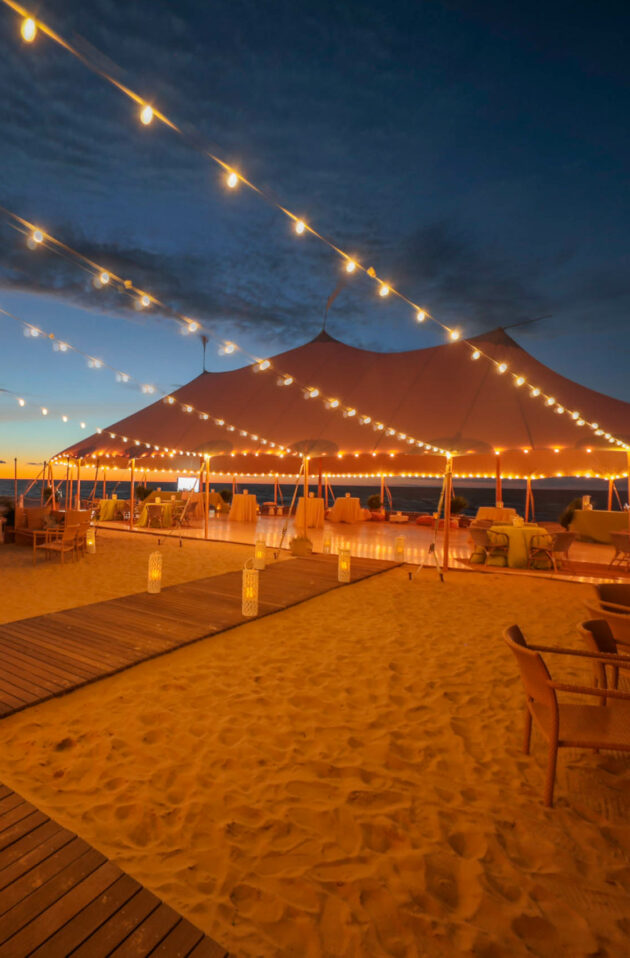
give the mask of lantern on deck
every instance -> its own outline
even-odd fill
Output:
[[[86,532],[86,549],[87,553],[94,554],[96,551],[96,532],[94,527],[89,526]]]
[[[332,545],[330,533],[327,533],[324,537],[322,546],[322,550],[323,554],[330,554]]]
[[[162,552],[156,551],[149,556],[148,569],[147,593],[156,594],[161,591],[162,571]]]
[[[259,573],[257,569],[253,567],[253,560],[249,559],[244,565],[242,577],[242,616],[253,617],[258,615]]]
[[[266,565],[266,540],[261,535],[255,540],[253,567],[256,570],[264,570]]]
[[[346,548],[339,549],[338,560],[338,581],[344,583],[350,583],[351,561],[351,555],[350,550]]]
[[[395,558],[397,561],[404,562],[405,560],[405,536],[399,536],[395,538],[394,549]]]

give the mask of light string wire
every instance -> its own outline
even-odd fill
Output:
[[[429,319],[446,331],[453,342],[461,338],[459,330],[449,327],[427,310],[415,303],[390,284],[378,276],[373,267],[365,267],[328,238],[321,234],[297,215],[278,202],[266,191],[259,187],[215,154],[203,148],[202,152],[226,173],[228,186],[234,187],[242,183],[293,221],[297,234],[309,233],[324,243],[344,260],[349,273],[359,270],[375,280],[379,287],[379,293],[383,297],[391,293],[413,308],[419,322]],[[11,0],[0,0],[22,18],[21,32],[24,42],[31,42],[35,39],[38,29],[69,52],[90,70],[107,81],[141,107],[141,120],[146,126],[155,118],[180,135],[191,146],[199,150],[198,144],[172,121],[146,100],[96,65],[83,53],[53,30],[39,18],[32,15],[21,5]],[[568,413],[578,426],[588,425],[599,435],[625,451],[630,451],[627,443],[598,428],[600,424],[587,422],[577,410],[570,410],[516,373],[509,373],[517,386],[527,385],[532,397],[542,396],[548,406],[552,406],[557,414]],[[507,371],[507,365],[489,356],[468,340],[464,340],[475,360],[483,355],[502,374]],[[158,302],[147,294],[142,295],[151,302]]]
[[[343,260],[347,273],[360,272],[376,282],[381,298],[391,294],[412,308],[418,322],[432,321],[448,334],[452,342],[461,338],[460,330],[449,326],[428,311],[414,302],[387,281],[377,275],[374,267],[365,267],[354,257],[339,247],[333,240],[319,232],[301,217],[290,210],[272,196],[270,192],[258,186],[213,152],[199,145],[199,141],[184,131],[173,121],[138,94],[97,65],[87,56],[53,30],[39,18],[30,13],[21,5],[11,0],[1,1],[22,18],[21,34],[24,42],[33,42],[39,30],[81,62],[84,66],[109,83],[141,107],[140,116],[143,125],[149,125],[155,118],[183,138],[187,145],[211,160],[226,174],[227,185],[232,189],[242,184],[291,220],[298,235],[309,234],[318,239]]]
[[[151,384],[144,383],[132,375],[122,371],[108,363],[83,351],[55,334],[25,320],[0,306],[0,315],[10,318],[22,327],[26,336],[37,339],[41,336],[51,342],[54,350],[62,353],[71,352],[86,359],[90,368],[106,368],[114,372],[117,382],[122,384],[133,382],[139,385],[143,393],[152,394],[156,393],[156,387]],[[162,391],[162,401],[186,414],[196,413],[199,419],[206,421],[212,420],[215,425],[230,432],[239,432],[240,437],[249,437],[254,443],[270,447],[265,452],[272,454],[270,450],[277,450],[282,453],[289,451],[289,447],[252,433],[222,419],[213,414],[196,408],[175,398],[166,391]]]
[[[200,331],[206,333],[219,347],[219,354],[229,354],[238,350],[250,361],[257,372],[273,368],[270,360],[254,356],[236,342],[220,338],[207,326],[169,307],[156,297],[96,263],[54,236],[0,204],[0,212],[9,220],[12,227],[28,237],[27,241],[31,249],[43,246],[77,265],[91,275],[97,288],[109,285],[134,299],[134,304],[140,309],[158,305],[165,316],[177,322],[182,332],[194,333]],[[485,359],[501,375],[507,374],[507,378],[518,388],[526,387],[532,399],[540,398],[548,409],[558,414],[567,414],[577,427],[588,426],[598,436],[627,453],[630,449],[627,443],[601,428],[599,423],[586,420],[579,411],[568,408],[523,376],[508,370],[508,364],[489,355],[476,344],[465,340],[462,344],[471,348],[471,360]],[[390,436],[394,435],[430,452],[454,456],[458,454],[407,436],[394,427],[374,421],[372,417],[361,413],[339,400],[322,396],[322,391],[317,387],[300,382],[290,373],[280,373],[278,384],[285,386],[296,385],[302,390],[306,398],[322,398],[328,408],[337,409],[345,416],[356,416],[365,424],[372,422],[375,428]]]
[[[182,332],[191,333],[203,332],[219,346],[219,352],[224,355],[238,351],[246,357],[255,372],[275,370],[270,360],[257,357],[235,342],[218,337],[210,327],[181,313],[164,303],[157,297],[135,286],[131,280],[122,278],[112,271],[96,263],[51,234],[6,208],[0,205],[0,212],[15,222],[10,224],[19,232],[26,236],[29,247],[34,250],[41,246],[66,258],[76,260],[78,265],[92,276],[96,286],[102,288],[106,286],[131,297],[140,310],[156,305],[166,317],[176,322]],[[346,418],[355,418],[363,425],[373,424],[374,429],[390,437],[394,436],[411,446],[448,457],[453,454],[449,451],[408,435],[389,424],[377,421],[369,415],[335,397],[326,397],[319,387],[301,382],[295,375],[275,369],[278,376],[277,385],[284,387],[295,386],[301,390],[305,399],[321,399],[328,409],[335,410]]]

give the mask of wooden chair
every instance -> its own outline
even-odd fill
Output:
[[[602,619],[593,619],[581,623],[578,630],[584,639],[587,646],[591,651],[611,655],[621,655],[620,650],[608,622]],[[609,687],[606,671],[607,663],[597,662],[594,666],[594,684],[602,688]],[[612,678],[610,685],[614,690],[618,688],[620,671],[630,673],[630,666],[620,666],[610,662]]]
[[[582,657],[610,664],[630,663],[630,657],[540,646],[529,646],[519,627],[515,625],[504,631],[504,639],[517,661],[526,695],[524,750],[529,755],[533,720],[548,742],[549,748],[546,781],[544,791],[544,805],[552,807],[558,748],[565,747],[630,751],[630,694],[622,691],[553,681],[540,652]],[[558,703],[558,691],[594,696],[602,700],[600,705]]]
[[[615,554],[609,564],[611,566],[618,565],[630,571],[630,532],[617,531],[610,533],[611,540],[615,550]]]
[[[61,533],[56,538],[45,541],[39,548],[43,548],[46,554],[59,553],[62,565],[63,564],[66,553],[70,552],[76,557],[76,536],[79,529],[79,525],[70,525],[63,529]]]
[[[602,619],[607,622],[617,644],[627,647],[628,654],[630,651],[630,584],[620,583],[604,583],[595,587],[595,597],[584,602],[591,619]]]
[[[79,554],[85,555],[87,548],[87,532],[90,525],[90,520],[84,521],[80,522],[75,535],[76,553]]]

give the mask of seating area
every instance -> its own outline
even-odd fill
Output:
[[[40,553],[48,560],[57,555],[63,564],[67,558],[76,559],[86,554],[88,533],[92,520],[92,510],[71,510],[63,511],[48,505],[21,508],[17,509],[13,536],[16,544],[31,547],[34,565]]]

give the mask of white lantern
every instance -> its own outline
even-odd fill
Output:
[[[350,550],[346,548],[339,549],[338,560],[338,581],[344,583],[350,583],[351,561],[351,555]]]
[[[242,616],[251,617],[257,616],[258,612],[259,574],[257,569],[253,567],[253,560],[249,559],[244,565],[242,577]]]
[[[394,548],[395,558],[397,561],[404,562],[405,560],[405,536],[398,536],[395,540]]]
[[[253,566],[255,570],[264,570],[266,565],[266,541],[264,537],[260,536],[256,540],[254,550],[254,557]]]
[[[323,554],[330,554],[332,544],[331,540],[331,536],[328,532],[324,537],[322,546],[322,550]]]
[[[158,550],[149,555],[147,593],[156,594],[161,591],[162,571],[162,554]]]
[[[95,528],[90,526],[86,532],[86,552],[92,554],[96,553],[96,533]]]

